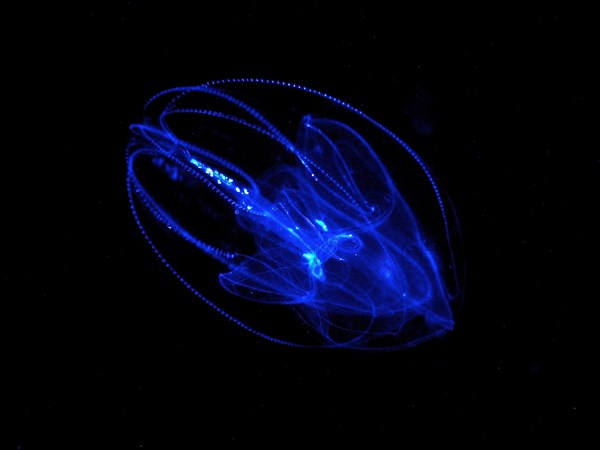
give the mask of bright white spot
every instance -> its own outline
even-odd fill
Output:
[[[326,232],[328,231],[327,225],[322,220],[318,219],[316,219],[315,222],[316,223]]]
[[[313,262],[316,257],[316,255],[312,252],[307,252],[303,254],[303,256],[309,263],[310,264]]]

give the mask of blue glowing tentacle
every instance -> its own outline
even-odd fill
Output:
[[[442,198],[441,190],[431,170],[424,160],[401,139],[397,135],[381,124],[360,110],[337,98],[317,90],[292,83],[275,80],[264,79],[260,78],[232,78],[230,79],[223,79],[205,83],[201,86],[205,87],[218,86],[232,84],[254,84],[258,83],[266,85],[271,85],[285,87],[302,91],[320,97],[338,105],[356,114],[373,125],[392,139],[404,149],[423,170],[436,197],[438,205],[444,225],[447,242],[452,242],[454,238],[451,230],[453,227],[445,204],[451,200]],[[459,296],[461,282],[458,278],[458,273],[454,271],[454,275],[455,293],[450,293],[455,297]],[[448,251],[452,260],[450,266],[457,267],[457,261],[452,246],[448,246]],[[453,215],[453,221],[457,222],[456,215]],[[458,222],[453,226],[458,229]]]
[[[249,332],[261,338],[275,343],[292,347],[307,347],[304,345],[277,338],[268,334],[259,331],[247,325],[247,324],[231,315],[211,301],[189,283],[164,257],[153,242],[142,223],[137,211],[134,200],[134,190],[129,182],[128,184],[128,195],[133,216],[136,223],[142,234],[158,258],[179,281],[194,295],[232,322]]]
[[[235,79],[217,81],[194,87],[167,90],[153,97],[146,106],[146,124],[131,128],[141,136],[141,142],[133,143],[128,151],[128,191],[135,220],[155,252],[177,278],[196,295],[247,330],[272,341],[292,345],[292,341],[271,337],[236,319],[201,295],[159,252],[142,224],[136,208],[140,204],[159,223],[211,257],[224,262],[231,272],[220,274],[221,287],[234,295],[271,304],[293,306],[304,320],[321,336],[324,346],[368,348],[380,339],[407,339],[389,343],[392,348],[415,344],[452,328],[452,319],[446,296],[448,288],[439,271],[441,263],[425,243],[414,215],[392,182],[387,171],[366,140],[352,128],[336,120],[305,118],[300,125],[305,140],[294,145],[283,132],[255,108],[222,88],[238,84],[272,85],[300,91],[334,103],[365,120],[405,150],[423,171],[436,197],[444,226],[452,268],[450,272],[458,286],[455,258],[451,242],[450,212],[446,209],[440,189],[426,165],[404,142],[380,124],[349,105],[321,92],[288,83],[266,80]],[[249,256],[221,249],[195,237],[157,200],[136,175],[135,162],[144,158],[155,158],[161,169],[177,183],[189,188],[204,186],[237,215],[237,227],[256,237],[256,254]],[[270,178],[256,180],[238,166],[208,149],[188,142],[169,126],[170,120],[178,116],[218,119],[212,124],[237,124],[278,144],[280,148],[297,156],[303,170],[286,166]],[[185,106],[198,94],[219,99],[217,103],[230,105],[226,111]],[[150,111],[166,101],[166,105],[156,116]],[[417,335],[410,335],[412,327],[420,327]],[[258,189],[267,186],[265,197]],[[285,179],[284,187],[274,184]]]
[[[395,189],[392,182],[383,165],[370,146],[357,132],[339,121],[327,119],[319,119],[308,116],[302,122],[301,142],[298,156],[311,172],[316,171],[325,177],[327,183],[318,183],[315,188],[320,191],[325,188],[327,192],[348,203],[365,222],[372,222],[384,218],[394,207],[393,201]],[[366,186],[359,186],[357,182],[358,177],[369,185],[368,189],[379,193],[377,198],[366,199]]]
[[[136,160],[143,154],[153,154],[145,149],[141,150],[130,147],[129,154],[129,189],[134,192],[139,200],[155,219],[160,224],[186,241],[224,263],[236,256],[196,238],[190,233],[178,225],[177,220],[170,215],[167,211],[158,204],[138,180],[132,167]],[[175,164],[181,164],[177,159],[173,159],[161,154],[160,156],[168,159]],[[183,170],[187,170],[186,166],[182,165]]]
[[[179,95],[171,99],[169,106],[161,114],[159,118],[162,127],[169,129],[166,123],[166,119],[171,113],[180,109],[177,104],[184,96],[194,92],[199,92],[217,97],[222,99],[237,107],[241,111],[248,114],[250,118],[256,119],[257,124],[252,124],[248,121],[242,118],[237,118],[240,122],[244,122],[249,126],[253,126],[259,129],[263,128],[268,130],[272,138],[279,142],[286,148],[292,150],[294,146],[291,141],[272,124],[266,117],[251,106],[230,94],[219,89],[216,89],[206,84],[206,85],[197,86],[164,91],[153,98],[152,103],[164,95],[179,91]],[[232,114],[228,117],[234,117]],[[149,101],[146,106],[150,105]]]

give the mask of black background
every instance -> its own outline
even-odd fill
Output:
[[[361,443],[372,447],[466,443],[578,441],[587,430],[590,365],[597,351],[590,349],[590,307],[598,293],[589,282],[597,271],[592,218],[597,205],[597,142],[591,139],[593,28],[590,11],[481,11],[468,8],[444,11],[426,7],[418,12],[368,1],[361,5],[309,2],[272,6],[257,2],[215,5],[172,2],[154,5],[133,1],[29,12],[21,34],[33,42],[13,51],[16,61],[6,70],[20,82],[7,86],[7,95],[17,95],[14,128],[7,130],[19,143],[10,145],[5,157],[2,280],[7,335],[4,368],[9,422],[2,433],[12,448],[203,448],[212,443],[334,444]],[[292,349],[263,341],[226,321],[183,288],[153,256],[131,218],[125,187],[125,153],[131,123],[140,120],[144,102],[159,90],[229,77],[271,78],[304,84],[348,101],[396,132],[427,160],[453,198],[462,226],[468,268],[464,307],[455,330],[444,339],[399,352],[375,353]],[[422,124],[432,123],[431,133],[425,133]]]

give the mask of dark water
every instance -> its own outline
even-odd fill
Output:
[[[591,24],[584,13],[558,11],[546,13],[397,12],[385,7],[328,7],[316,2],[272,8],[253,2],[241,5],[191,6],[170,2],[160,8],[133,1],[111,7],[95,4],[68,11],[52,10],[42,23],[55,33],[30,24],[38,33],[30,55],[16,55],[27,78],[17,114],[19,145],[7,148],[6,207],[2,275],[5,330],[6,408],[11,421],[3,434],[11,448],[201,448],[212,443],[333,444],[362,443],[370,446],[474,442],[578,440],[586,431],[591,329],[587,309],[595,294],[589,281],[597,270],[594,254],[593,212],[597,205],[598,160],[591,134]],[[126,193],[124,152],[129,136],[128,124],[140,119],[142,104],[161,89],[240,76],[280,79],[307,85],[349,101],[396,132],[428,161],[452,198],[461,221],[467,270],[464,305],[455,330],[444,338],[405,351],[381,353],[293,349],[262,341],[215,314],[174,280],[148,250],[131,217]]]

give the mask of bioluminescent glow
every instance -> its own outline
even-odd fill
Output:
[[[461,297],[460,236],[454,211],[425,162],[395,134],[351,105],[316,90],[278,81],[235,79],[167,90],[153,97],[146,105],[143,122],[132,125],[133,137],[127,151],[128,187],[134,218],[159,259],[194,294],[245,329],[272,341],[295,346],[367,349],[396,349],[412,346],[453,329],[453,309]]]

